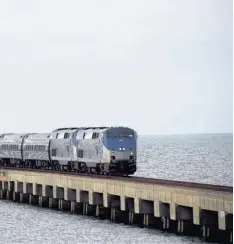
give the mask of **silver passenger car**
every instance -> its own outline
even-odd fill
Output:
[[[29,166],[41,167],[42,166],[49,167],[50,157],[50,152],[49,150],[51,133],[38,134],[40,133],[32,133],[34,134],[29,134],[25,136],[22,147],[23,149],[22,160]]]
[[[22,158],[22,143],[24,139],[24,137],[28,134],[4,134],[0,136],[0,157],[3,163],[18,164],[21,162]]]

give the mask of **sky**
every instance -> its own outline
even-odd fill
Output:
[[[64,1],[58,0],[13,0],[0,2],[0,133],[49,132],[59,127],[84,126],[128,126],[134,129],[140,134],[179,134],[202,133],[221,133],[232,132],[232,13],[233,9],[231,0],[108,0],[93,1],[69,0]]]

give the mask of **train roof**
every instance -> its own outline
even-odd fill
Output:
[[[91,130],[89,129],[93,130],[91,129],[96,130],[94,129],[100,130],[107,129],[118,128],[122,128],[131,129],[130,127],[124,126],[89,126],[85,127],[69,127],[59,128],[52,131],[53,132],[65,131],[70,130],[70,131],[73,130]]]
[[[26,133],[4,133],[6,134],[2,134],[0,135],[0,139],[2,139],[6,137],[20,137],[20,138],[28,134]]]
[[[102,126],[104,127],[94,127],[90,126],[92,127],[73,127],[59,128],[52,131],[55,132],[70,130],[82,130],[97,129],[106,129],[111,127]]]

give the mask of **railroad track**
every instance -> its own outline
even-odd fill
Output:
[[[105,175],[91,174],[86,174],[82,173],[54,171],[39,169],[24,168],[20,168],[6,167],[0,166],[0,169],[17,170],[24,171],[39,172],[51,174],[59,174],[75,176],[96,178],[109,179],[121,181],[135,182],[136,183],[151,184],[174,187],[180,187],[193,189],[197,189],[215,191],[225,192],[229,193],[233,193],[233,186],[226,186],[218,185],[206,184],[191,182],[176,181],[172,180],[158,179],[141,177],[131,176],[126,177],[112,176]]]

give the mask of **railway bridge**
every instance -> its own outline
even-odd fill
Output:
[[[52,172],[47,170],[23,169],[7,168],[2,167],[0,170],[0,198],[5,199],[33,204],[35,205],[91,215],[101,218],[109,218],[113,221],[119,221],[131,224],[139,223],[143,226],[154,226],[164,230],[172,230],[178,234],[195,233],[205,239],[213,238],[222,240],[232,243],[233,223],[233,187],[221,186],[193,183],[164,180],[135,177],[115,177],[96,175],[81,175],[83,174]]]

